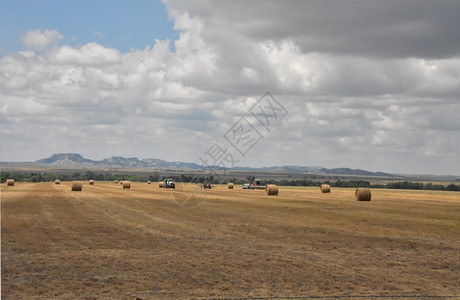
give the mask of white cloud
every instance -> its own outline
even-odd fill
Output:
[[[50,46],[55,46],[64,36],[56,30],[47,30],[41,31],[43,30],[34,30],[28,31],[22,36],[21,40],[24,46],[35,50],[42,51]]]
[[[0,58],[0,119],[5,129],[0,132],[1,152],[3,160],[19,160],[38,159],[56,152],[75,151],[95,159],[116,155],[147,157],[199,162],[198,157],[216,140],[223,140],[222,136],[241,116],[249,117],[249,109],[267,89],[285,106],[289,113],[268,132],[258,126],[265,138],[244,158],[240,157],[241,165],[265,166],[274,164],[344,166],[391,172],[458,173],[460,140],[459,102],[460,60],[451,50],[437,54],[428,42],[423,45],[426,49],[417,49],[404,41],[396,42],[389,33],[394,33],[394,24],[381,19],[381,26],[376,25],[358,9],[356,17],[363,27],[362,36],[356,30],[358,26],[346,20],[355,15],[352,8],[347,8],[344,17],[326,9],[322,1],[294,1],[289,5],[281,5],[277,2],[219,2],[215,5],[191,1],[167,1],[167,7],[175,22],[175,28],[182,31],[172,50],[170,41],[156,40],[153,46],[124,53],[93,43],[75,47],[46,44],[38,54],[28,50]],[[425,32],[431,21],[422,14],[423,20],[406,24],[399,36],[421,34],[423,38],[441,41],[438,49],[451,44]],[[371,33],[394,42],[386,49]],[[306,14],[326,27],[324,28],[300,17]],[[379,18],[377,13],[366,6],[374,18]],[[392,12],[398,8],[388,7]],[[402,24],[399,18],[395,24]]]
[[[55,64],[67,64],[90,65],[96,65],[117,64],[121,63],[121,56],[119,51],[115,49],[106,48],[96,43],[88,43],[78,49],[68,46],[64,46],[57,48],[53,49],[51,52],[47,53],[47,59],[51,62]]]

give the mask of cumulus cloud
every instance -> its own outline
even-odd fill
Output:
[[[80,49],[76,49],[69,46],[64,46],[54,49],[48,54],[48,58],[50,62],[57,64],[67,64],[90,65],[113,64],[120,63],[121,59],[119,51],[115,49],[109,49],[102,46],[96,43],[89,43],[82,46]]]
[[[42,30],[37,29],[35,30],[28,31],[22,36],[21,40],[23,45],[34,50],[42,51],[43,50],[50,46],[55,46],[64,36],[56,30],[46,30],[42,31]]]
[[[156,40],[152,46],[123,53],[92,42],[76,47],[46,43],[39,50],[37,47],[0,58],[0,119],[2,123],[1,150],[2,160],[38,159],[55,152],[74,151],[95,159],[116,155],[148,157],[199,162],[198,158],[217,140],[224,142],[223,135],[240,117],[247,117],[265,137],[241,161],[240,165],[264,166],[276,164],[342,166],[389,172],[459,174],[455,166],[460,163],[456,150],[460,147],[459,96],[460,92],[459,20],[453,13],[459,4],[453,1],[441,1],[446,5],[437,7],[430,1],[371,1],[349,0],[338,3],[329,1],[292,1],[288,4],[275,1],[220,1],[211,5],[205,1],[186,1],[172,0],[165,3],[181,34],[176,41]],[[249,110],[265,91],[270,91],[289,112],[267,132],[249,115]]]

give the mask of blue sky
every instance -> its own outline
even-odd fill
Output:
[[[156,39],[165,39],[176,40],[179,35],[178,31],[173,30],[173,21],[168,15],[164,4],[158,0],[136,0],[132,1],[120,0],[47,0],[41,1],[27,0],[1,0],[0,5],[0,56],[23,49],[21,42],[21,36],[26,32],[33,29],[50,30],[54,29],[61,33],[64,37],[60,44],[76,46],[91,42],[96,42],[106,47],[115,48],[124,53],[132,49],[143,49],[148,45],[152,47]]]

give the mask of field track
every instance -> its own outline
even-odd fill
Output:
[[[170,190],[158,188],[158,183],[131,183],[130,190],[112,182],[97,182],[92,187],[85,181],[82,192],[71,192],[71,182],[51,183],[17,183],[12,187],[1,184],[1,299],[153,299],[249,297],[284,297],[372,295],[401,296],[427,295],[434,296],[460,296],[460,192],[372,190],[372,202],[358,202],[354,200],[354,189],[332,189],[330,194],[321,194],[319,188],[279,187],[279,196],[266,196],[264,191],[243,190],[237,185],[233,191],[222,185],[208,191],[201,203],[194,207],[179,206],[176,200],[200,190],[191,185],[184,186],[185,194],[173,195]]]

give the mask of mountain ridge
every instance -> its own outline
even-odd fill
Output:
[[[88,159],[77,153],[55,153],[49,157],[38,160],[33,163],[38,164],[45,165],[49,167],[70,168],[100,168],[123,169],[139,169],[174,170],[195,171],[211,169],[223,169],[222,167],[214,166],[203,166],[195,163],[183,162],[170,162],[160,159],[153,158],[141,159],[134,157],[127,158],[120,156],[114,156],[100,160],[94,160]],[[345,168],[326,168],[319,166],[287,166],[251,167],[243,167],[237,166],[232,169],[236,170],[240,170],[291,173],[299,173],[323,175],[345,175],[368,176],[378,176],[387,177],[393,175],[389,173],[379,172],[373,172],[359,169]]]

